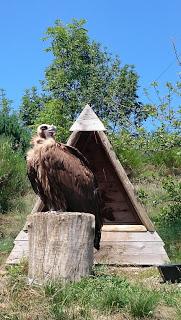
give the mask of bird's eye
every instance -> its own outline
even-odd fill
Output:
[[[41,126],[41,130],[47,130],[49,128],[46,126]]]

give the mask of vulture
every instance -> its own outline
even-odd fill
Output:
[[[56,128],[54,125],[43,124],[38,127],[36,136],[31,139],[32,147],[26,154],[28,176],[34,191],[42,200],[46,209],[51,211],[74,212],[87,212],[95,215],[95,230],[94,247],[99,251],[100,243],[102,222],[101,215],[101,202],[98,188],[96,180],[87,160],[76,148],[55,141]]]

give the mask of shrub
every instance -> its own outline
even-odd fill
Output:
[[[129,169],[136,175],[140,174],[143,171],[145,171],[146,166],[151,165],[155,167],[160,169],[161,166],[168,168],[172,172],[179,173],[181,166],[181,154],[180,150],[181,142],[180,137],[175,133],[169,133],[162,127],[153,133],[150,133],[141,128],[135,134],[131,134],[129,131],[123,130],[118,134],[109,136],[114,147],[115,151],[123,166]]]
[[[167,203],[165,207],[163,207],[162,211],[159,217],[159,221],[162,225],[162,223],[167,224],[171,226],[178,224],[181,224],[181,182],[175,180],[171,177],[166,178],[163,183],[163,188],[165,189],[166,193],[165,199]]]
[[[16,197],[25,192],[27,188],[26,167],[25,161],[23,155],[19,152],[12,149],[12,144],[11,140],[5,137],[0,136],[0,212],[5,212],[11,205],[12,200]]]
[[[28,130],[22,127],[22,125],[20,123],[18,116],[15,114],[11,114],[11,115],[0,112],[0,135],[3,135],[11,139],[11,145],[14,150],[19,150],[25,152],[29,144],[30,136],[30,134]]]
[[[161,211],[156,220],[157,227],[162,238],[165,243],[167,253],[173,262],[179,262],[181,258],[181,247],[180,243],[181,237],[180,231],[181,225],[181,182],[176,180],[172,177],[169,177],[163,181],[163,187],[166,192],[162,202],[164,201],[164,206]]]
[[[112,135],[111,134],[110,139],[113,145],[115,151],[122,165],[135,176],[139,174],[143,169],[146,161],[146,158],[144,154],[140,148],[139,150],[139,145],[137,141],[136,143],[136,138],[133,136],[127,131],[123,131],[118,135]]]

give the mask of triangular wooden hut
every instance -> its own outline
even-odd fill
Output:
[[[101,194],[103,205],[102,216],[103,214],[104,224],[102,232],[101,245],[101,249],[95,253],[95,263],[118,265],[157,265],[170,261],[165,251],[163,242],[157,233],[143,206],[139,203],[134,192],[133,186],[129,180],[125,171],[117,158],[109,141],[104,131],[106,130],[103,124],[88,104],[86,106],[70,129],[72,133],[69,138],[67,144],[75,147],[83,153],[88,160],[96,177]],[[21,257],[23,251],[17,248],[23,248],[26,255],[27,237],[23,231],[16,238],[14,250],[7,261],[12,264],[13,258],[17,263],[18,250]],[[32,212],[41,211],[43,207],[41,200],[38,200]]]
[[[168,257],[164,249],[164,243],[156,232],[153,224],[147,214],[143,206],[139,203],[135,194],[134,189],[124,169],[116,156],[110,143],[105,133],[105,127],[89,105],[86,106],[70,129],[72,133],[67,143],[73,146],[80,150],[88,160],[97,179],[103,202],[103,213],[104,224],[102,233],[101,250],[95,254],[95,259],[98,263],[126,265],[124,264],[139,265],[154,265],[163,263],[169,261]]]

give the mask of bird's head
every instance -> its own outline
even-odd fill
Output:
[[[56,133],[56,128],[53,124],[51,125],[46,124],[42,124],[38,127],[37,132],[38,136],[44,139],[53,138],[54,138],[54,137]]]

